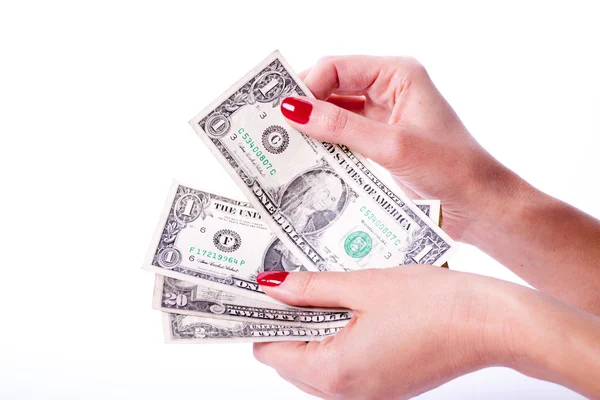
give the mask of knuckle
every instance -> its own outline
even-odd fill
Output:
[[[301,297],[306,299],[310,299],[316,290],[317,285],[316,273],[310,272],[312,273],[304,273],[305,277],[300,284],[299,293]]]
[[[397,68],[395,72],[394,77],[405,84],[406,84],[428,78],[428,74],[426,69],[417,59],[410,57],[397,57],[396,62]]]
[[[326,64],[331,62],[339,57],[340,56],[335,56],[329,55],[327,56],[323,56],[318,59],[316,64]]]
[[[406,149],[410,148],[410,136],[402,132],[393,132],[391,138],[387,142],[385,146],[382,146],[382,150],[379,159],[379,163],[384,167],[390,169],[396,165],[398,161],[404,161],[407,150]]]
[[[425,67],[416,59],[411,57],[406,57],[404,61],[405,67],[409,75],[414,76],[422,76],[427,74]]]
[[[325,129],[336,139],[342,136],[346,130],[348,125],[349,119],[348,113],[340,107],[332,106],[332,110],[329,114],[328,112],[325,123]]]

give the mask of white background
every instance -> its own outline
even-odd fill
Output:
[[[474,135],[491,153],[539,188],[599,217],[598,153],[600,148],[600,63],[598,48],[600,28],[593,2],[507,2],[421,2],[417,5],[400,2],[270,1],[197,1],[186,2],[124,1],[81,2],[0,2],[0,70],[1,264],[0,397],[10,399],[159,399],[184,398],[303,399],[308,397],[277,377],[274,371],[254,361],[250,344],[181,346],[163,344],[160,314],[151,309],[152,275],[140,269],[172,178],[238,197],[240,192],[188,126],[187,121],[277,47],[297,71],[307,68],[323,54],[413,55],[426,65],[432,77]],[[462,377],[421,397],[425,399],[516,398],[580,398],[571,391],[497,367]],[[451,267],[517,281],[516,277],[479,251],[463,244]]]

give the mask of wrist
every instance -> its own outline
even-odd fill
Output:
[[[485,292],[480,299],[485,304],[481,319],[479,332],[471,333],[471,347],[480,349],[477,355],[480,360],[479,368],[496,365],[510,368],[532,377],[556,383],[568,387],[593,398],[600,396],[600,382],[595,371],[600,372],[600,318],[584,312],[561,302],[549,296],[531,289],[504,281],[489,278],[489,285],[479,285],[479,292]]]
[[[553,382],[573,389],[587,396],[595,398],[600,396],[600,382],[597,378],[600,371],[600,318],[570,306],[540,292],[523,288],[519,299],[518,313],[515,317],[514,334],[520,338],[515,343],[513,351],[519,354],[518,362],[508,366],[524,374],[535,378]]]
[[[452,331],[456,333],[455,341],[460,354],[465,354],[471,370],[475,370],[492,366],[502,366],[516,369],[520,365],[526,363],[525,356],[520,350],[522,337],[518,334],[522,328],[521,319],[525,314],[516,294],[520,287],[514,284],[499,280],[482,276],[464,273],[459,284],[461,293],[459,303],[454,305],[454,309],[462,311],[453,314]]]
[[[515,173],[494,159],[481,162],[487,167],[474,167],[472,175],[467,186],[469,187],[464,214],[465,216],[459,240],[483,249],[490,243],[495,243],[498,236],[505,230],[511,231],[516,223],[517,225],[524,214],[528,212],[534,199],[540,195],[538,191]]]
[[[487,309],[488,313],[481,336],[486,344],[485,348],[490,359],[494,365],[506,367],[521,371],[526,366],[531,364],[531,360],[536,357],[530,353],[531,345],[531,338],[534,337],[530,318],[534,308],[531,304],[530,295],[536,293],[535,291],[512,283],[490,278],[492,282],[486,292]]]
[[[458,348],[468,355],[474,369],[496,366],[511,368],[524,373],[533,365],[543,363],[549,347],[555,346],[561,339],[556,337],[569,330],[565,326],[560,330],[552,329],[547,325],[554,320],[545,313],[544,307],[548,307],[546,303],[550,300],[564,306],[563,304],[536,291],[510,282],[488,277],[465,273],[459,285],[461,289],[461,302],[454,307],[463,311],[454,314],[453,323],[459,344]],[[553,331],[551,336],[543,333],[549,329]],[[540,343],[542,337],[547,341]]]

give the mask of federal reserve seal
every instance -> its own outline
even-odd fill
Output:
[[[277,125],[273,125],[264,130],[262,137],[262,142],[264,146],[267,151],[273,154],[279,154],[286,150],[289,144],[289,135],[286,130],[282,127]]]
[[[367,255],[371,251],[372,247],[372,239],[369,234],[363,231],[357,231],[350,234],[346,239],[344,243],[344,248],[346,252],[350,257],[355,258],[361,258]]]
[[[240,248],[241,244],[241,238],[239,234],[232,230],[228,229],[223,229],[218,231],[217,231],[213,237],[213,242],[216,247],[220,250],[224,252],[231,252],[235,251]]]

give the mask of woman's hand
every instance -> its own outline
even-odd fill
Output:
[[[444,209],[444,228],[454,238],[460,241],[471,223],[490,208],[490,203],[498,200],[497,192],[511,192],[519,183],[519,179],[487,153],[473,138],[435,87],[424,68],[413,59],[403,58],[349,56],[345,57],[330,57],[323,59],[303,75],[305,84],[317,98],[328,102],[304,98],[299,101],[309,101],[308,107],[294,98],[287,98],[282,104],[282,111],[296,129],[321,141],[344,144],[356,149],[390,171],[407,194],[413,198],[441,199]]]
[[[453,238],[479,247],[534,286],[587,311],[600,315],[600,270],[596,267],[600,256],[600,222],[580,211],[538,191],[497,161],[477,143],[435,87],[424,68],[413,59],[358,56],[326,57],[304,74],[305,83],[318,100],[306,98],[287,98],[281,104],[282,113],[296,129],[319,140],[348,145],[388,169],[408,196],[442,200],[444,229]]]
[[[411,397],[435,387],[460,375],[494,364],[510,363],[511,351],[505,344],[502,329],[497,329],[503,316],[491,314],[489,304],[498,300],[491,279],[428,266],[408,266],[396,268],[342,273],[296,273],[274,272],[261,274],[258,280],[267,294],[276,299],[296,306],[342,307],[354,310],[356,316],[340,333],[322,342],[255,344],[255,355],[258,360],[275,368],[282,377],[307,392],[324,398],[333,397],[364,399],[382,399]],[[283,280],[282,284],[274,287],[264,286]]]
[[[324,398],[357,399],[391,399],[410,398],[466,373],[492,365],[501,365],[514,368],[529,375],[563,384],[592,397],[600,395],[600,386],[594,371],[600,372],[600,319],[567,306],[532,290],[494,279],[427,266],[408,266],[397,268],[340,273],[280,272],[263,272],[257,279],[266,293],[276,299],[296,306],[343,307],[353,309],[356,315],[343,330],[322,342],[298,343],[294,342],[254,343],[255,358],[276,369],[281,376],[305,392]]]

